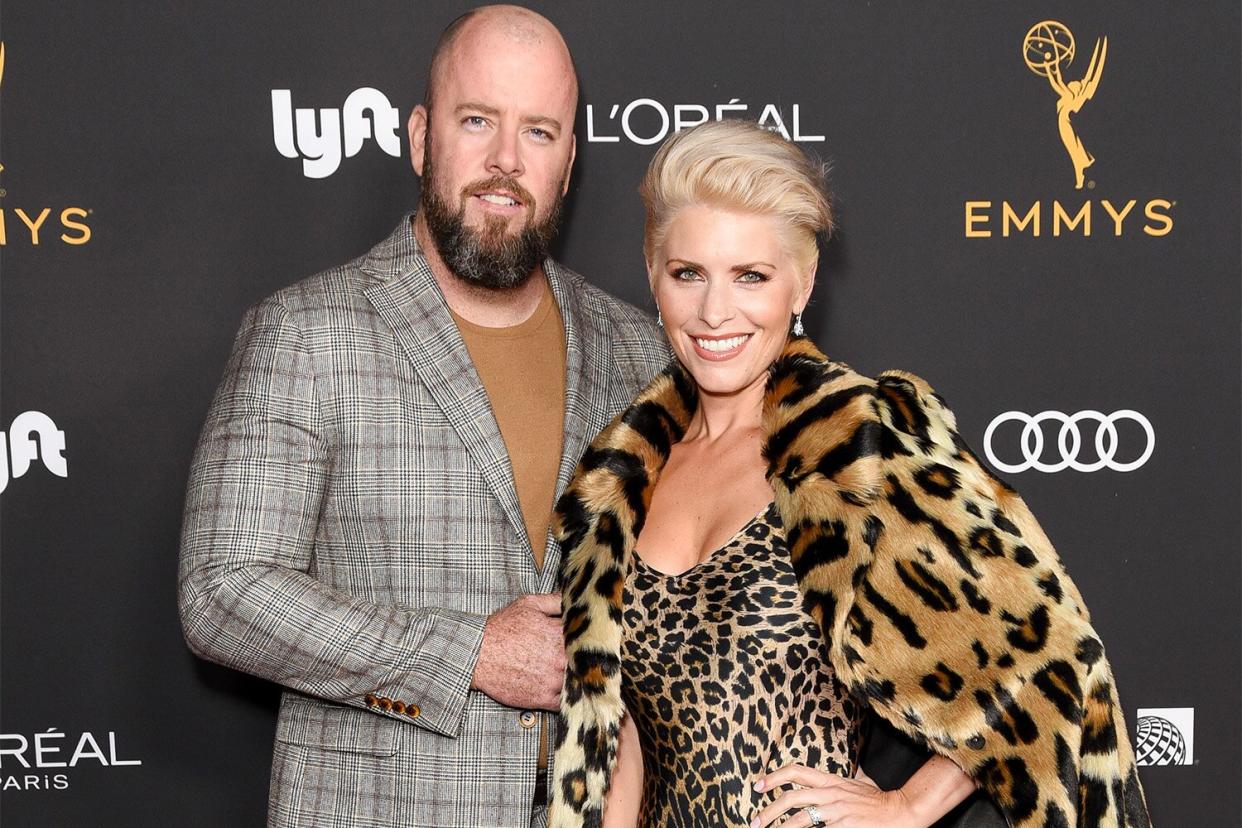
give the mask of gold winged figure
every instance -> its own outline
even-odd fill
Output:
[[[1107,36],[1096,42],[1088,68],[1082,79],[1067,82],[1063,79],[1059,61],[1049,63],[1046,75],[1051,86],[1059,97],[1056,105],[1059,134],[1074,166],[1075,174],[1075,189],[1082,189],[1084,184],[1084,171],[1095,162],[1094,156],[1086,149],[1071,122],[1071,116],[1079,112],[1083,105],[1093,97],[1099,84],[1107,53]]]

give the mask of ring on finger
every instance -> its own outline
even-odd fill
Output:
[[[817,806],[811,805],[806,808],[805,811],[813,826],[821,826],[825,825],[822,815]]]

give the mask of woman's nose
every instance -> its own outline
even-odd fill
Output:
[[[707,285],[700,308],[699,318],[711,328],[717,328],[727,322],[734,317],[735,311],[729,283],[715,280],[710,280]]]

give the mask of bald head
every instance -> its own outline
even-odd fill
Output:
[[[559,69],[564,72],[576,107],[578,87],[576,71],[568,47],[560,33],[550,21],[534,11],[515,5],[492,5],[473,9],[458,17],[443,31],[434,49],[423,104],[429,109],[447,74],[459,61],[471,59],[473,53],[484,43],[501,41],[531,56],[547,61],[553,70]]]

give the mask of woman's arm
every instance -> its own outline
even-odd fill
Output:
[[[940,755],[933,755],[915,772],[899,790],[919,825],[928,826],[933,824],[974,792],[976,786],[972,779],[952,761]]]
[[[632,716],[627,713],[622,720],[618,744],[617,760],[605,800],[603,819],[603,828],[636,828],[639,819],[643,779],[643,762],[638,732]]]

